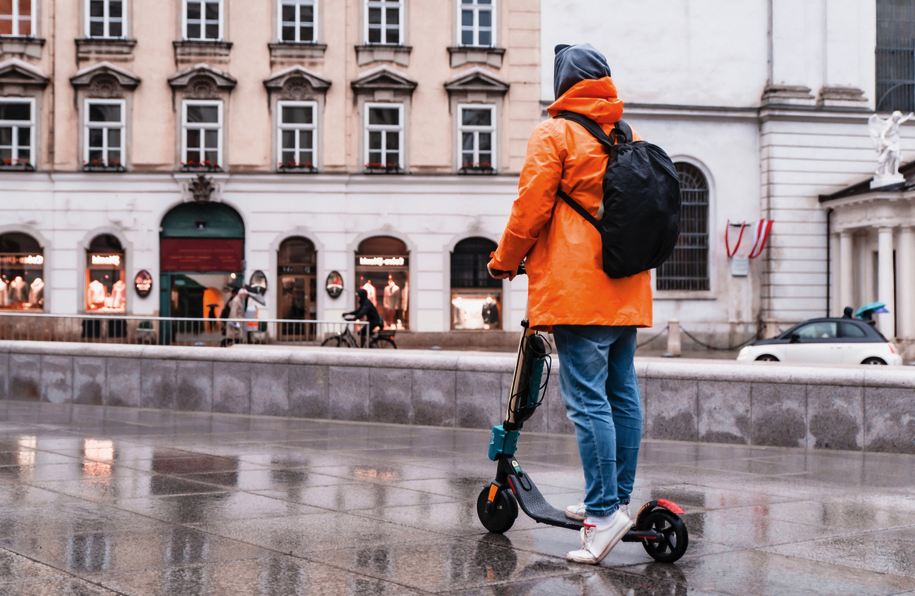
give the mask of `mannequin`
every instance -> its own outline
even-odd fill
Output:
[[[484,325],[484,328],[489,329],[498,327],[500,318],[499,308],[498,305],[491,295],[487,297],[482,307],[482,317]]]
[[[28,302],[34,307],[43,307],[43,296],[44,282],[39,276],[31,283],[29,293],[29,298]]]
[[[9,291],[8,289],[9,301],[12,304],[20,304],[28,302],[28,288],[26,283],[21,276],[17,275],[9,284]]]
[[[389,275],[387,284],[384,289],[383,303],[384,309],[384,318],[386,327],[393,326],[395,322],[396,315],[401,306],[401,290],[394,280],[392,275]]]
[[[111,293],[111,307],[116,311],[121,311],[125,310],[126,304],[126,285],[122,280],[118,280],[113,285]]]
[[[92,280],[87,289],[87,308],[90,310],[97,310],[105,306],[106,296],[106,288],[99,280]]]
[[[0,308],[7,306],[9,302],[8,287],[7,281],[5,276],[0,277]]]
[[[376,297],[377,293],[375,288],[371,280],[367,280],[362,287],[367,293],[370,302],[377,307],[377,299]]]

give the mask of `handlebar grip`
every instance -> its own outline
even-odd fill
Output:
[[[514,274],[517,276],[526,274],[525,262],[523,260],[519,265],[517,270]],[[493,268],[492,273],[496,275],[510,275],[513,273],[510,271],[499,270]]]

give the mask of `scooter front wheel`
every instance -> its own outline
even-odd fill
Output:
[[[506,490],[501,489],[497,490],[492,505],[489,504],[489,495],[492,485],[486,485],[480,493],[477,500],[477,511],[480,522],[489,532],[501,534],[511,528],[518,515],[518,506],[514,497]]]
[[[644,519],[640,520],[639,530],[654,530],[659,536],[659,540],[643,540],[643,545],[648,554],[658,562],[667,563],[673,563],[682,557],[688,546],[688,532],[685,524],[680,517],[663,508],[656,508],[645,515]]]

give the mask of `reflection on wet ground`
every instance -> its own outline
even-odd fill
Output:
[[[156,412],[94,407],[0,402],[0,594],[402,594],[452,591],[471,594],[794,594],[897,594],[915,591],[915,457],[654,442],[643,445],[635,501],[669,497],[684,506],[691,536],[689,553],[676,566],[653,563],[638,544],[620,544],[597,569],[566,563],[564,553],[577,545],[577,533],[538,525],[523,515],[505,536],[488,535],[477,522],[474,499],[495,469],[485,456],[486,432],[256,417]],[[518,455],[556,506],[579,500],[582,482],[572,437],[524,434]]]

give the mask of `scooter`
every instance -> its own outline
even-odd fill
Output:
[[[551,349],[546,339],[525,321],[521,322],[524,330],[519,345],[513,380],[504,422],[492,428],[488,452],[489,459],[497,463],[496,478],[483,488],[477,499],[477,512],[481,523],[490,532],[500,534],[510,529],[518,515],[519,506],[529,517],[540,523],[579,531],[584,523],[565,517],[564,513],[548,503],[530,476],[521,467],[515,454],[523,423],[531,417],[542,402],[551,371]],[[648,554],[658,562],[673,563],[682,557],[688,546],[688,529],[680,517],[684,510],[671,500],[657,499],[645,503],[638,511],[634,527],[621,539],[625,542],[641,542]]]

